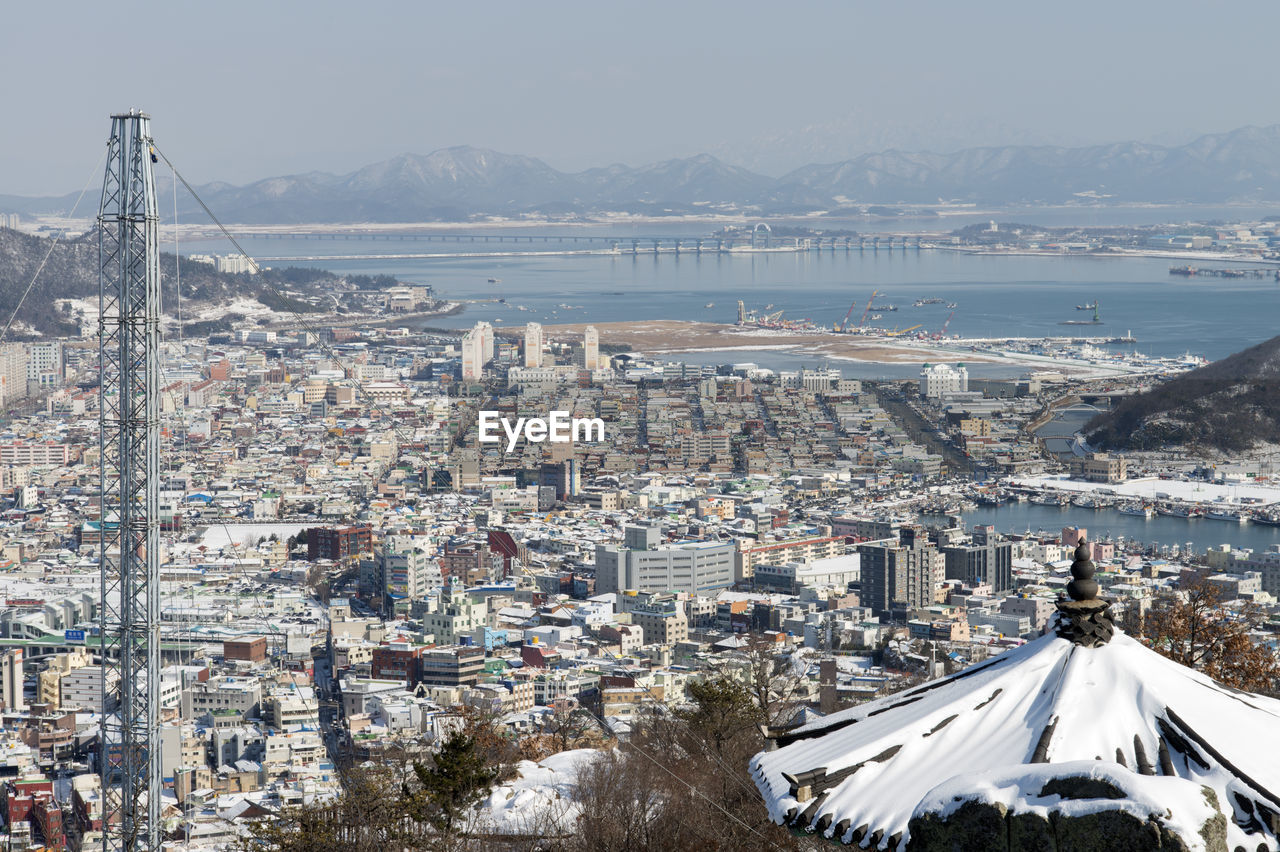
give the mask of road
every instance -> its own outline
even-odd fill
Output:
[[[912,441],[924,445],[929,452],[943,457],[944,475],[948,472],[963,475],[973,475],[973,461],[935,431],[935,425],[927,421],[909,403],[898,386],[888,383],[871,385],[880,405],[898,425],[902,427]]]

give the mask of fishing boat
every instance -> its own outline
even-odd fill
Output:
[[[1214,510],[1206,513],[1205,517],[1209,519],[1218,520],[1242,524],[1249,523],[1249,516],[1239,511],[1229,510]]]
[[[493,284],[501,283],[502,279],[498,278],[487,278],[488,283]]]
[[[1118,511],[1122,514],[1134,516],[1140,516],[1150,520],[1155,516],[1155,511],[1149,506],[1136,502],[1134,503],[1127,503],[1118,507]]]
[[[1157,506],[1156,510],[1158,514],[1164,516],[1188,519],[1203,517],[1203,511],[1195,507],[1168,504]]]

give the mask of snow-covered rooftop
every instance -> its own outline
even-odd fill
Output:
[[[1007,807],[1066,811],[1083,806],[1043,794],[1046,775],[1080,777],[1082,761],[1103,773],[1125,794],[1104,806],[1150,815],[1154,803],[1164,810],[1164,824],[1195,848],[1203,848],[1204,838],[1181,830],[1200,817],[1205,799],[1201,787],[1212,789],[1227,820],[1227,848],[1276,848],[1280,814],[1280,767],[1275,736],[1280,727],[1280,701],[1233,690],[1161,656],[1118,631],[1110,643],[1091,649],[1050,634],[950,677],[831,715],[780,736],[780,749],[757,754],[751,769],[773,818],[847,843],[856,842],[871,848],[906,848],[912,818],[935,813],[960,790],[979,800],[998,800]]]

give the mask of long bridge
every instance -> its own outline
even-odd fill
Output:
[[[546,254],[563,254],[568,247],[578,246],[578,253],[643,254],[674,253],[777,252],[781,253],[826,251],[867,252],[921,250],[943,235],[915,233],[886,233],[851,235],[814,235],[799,237],[776,237],[758,225],[751,233],[727,236],[574,234],[570,233],[508,234],[427,231],[409,232],[343,231],[339,232],[300,231],[245,231],[232,234],[238,239],[298,241],[425,243],[477,247],[476,255],[485,256],[505,252],[527,253],[520,247],[557,247]],[[377,256],[390,257],[431,257],[451,255],[465,256],[471,252],[450,251],[438,253],[409,253]],[[261,260],[303,260],[337,257],[333,255],[262,257]],[[188,232],[185,239],[199,238]],[[349,255],[354,259],[370,255]]]

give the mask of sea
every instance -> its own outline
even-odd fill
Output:
[[[1190,548],[1194,552],[1202,552],[1208,548],[1228,543],[1233,549],[1248,548],[1260,553],[1280,542],[1280,527],[1254,524],[1239,524],[1205,518],[1191,520],[1159,515],[1150,519],[1121,513],[1114,509],[1084,509],[1072,506],[1061,507],[1040,505],[1027,502],[980,508],[962,515],[965,525],[992,524],[1002,533],[1047,532],[1057,535],[1062,528],[1079,526],[1086,529],[1090,539],[1135,542]]]
[[[264,265],[321,267],[344,273],[391,274],[406,282],[430,285],[440,297],[465,303],[462,312],[421,323],[433,327],[465,327],[483,319],[497,326],[674,319],[729,323],[736,319],[738,300],[757,312],[783,311],[788,319],[806,319],[826,327],[841,322],[852,306],[852,322],[857,322],[874,290],[876,307],[897,306],[897,311],[880,311],[879,327],[938,331],[956,306],[947,332],[965,337],[1136,337],[1131,349],[1155,356],[1201,355],[1214,360],[1276,335],[1280,285],[1274,280],[1170,276],[1170,267],[1187,262],[1160,258],[1107,258],[1087,256],[978,255],[930,249],[801,252],[477,257],[388,258],[387,254],[464,252],[488,249],[542,251],[559,246],[540,243],[452,243],[354,240],[339,238],[285,240],[241,239],[241,245]],[[817,364],[813,356],[766,349],[685,353],[681,360],[698,363],[754,362],[777,370]],[[518,229],[517,234],[612,233],[623,237],[707,233],[709,227],[675,226]],[[919,367],[832,361],[852,378],[898,378],[915,375]],[[180,246],[183,252],[232,253],[229,244],[203,240]],[[1019,375],[1026,367],[970,364],[974,375]],[[1076,308],[1097,301],[1102,325],[1072,326],[1061,323],[1093,316]],[[940,298],[944,303],[914,308],[913,301]],[[317,258],[309,261],[273,261],[281,256]],[[1199,266],[1241,266],[1227,262]]]

